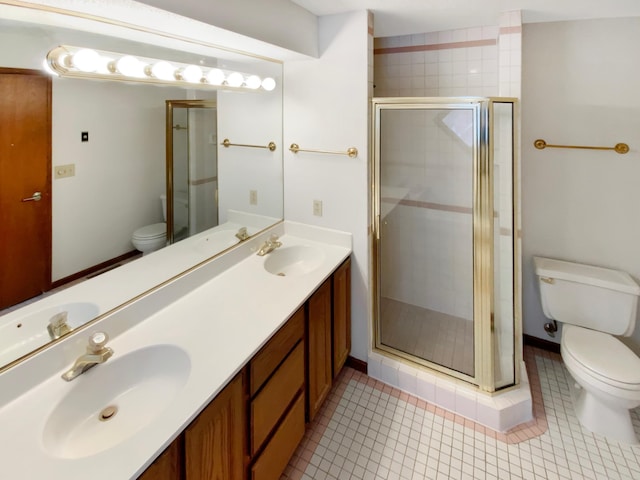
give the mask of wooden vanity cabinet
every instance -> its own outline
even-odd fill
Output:
[[[350,352],[351,344],[351,335],[350,306],[351,301],[350,288],[351,264],[348,258],[315,292],[307,302],[307,341],[308,347],[307,400],[308,422],[312,421],[315,417],[329,393],[334,379],[338,374],[344,365]]]
[[[185,480],[241,480],[245,478],[246,432],[245,398],[243,380],[243,372],[240,372],[214,399],[187,428],[184,434],[185,456]]]
[[[351,261],[349,257],[334,273],[332,277],[332,312],[333,316],[332,329],[333,366],[332,367],[334,380],[346,362],[351,349]]]
[[[176,439],[167,448],[145,471],[137,480],[184,480],[183,469],[183,458],[184,454],[183,435],[181,435]]]
[[[214,399],[187,428],[145,471],[137,480],[244,480],[246,468],[246,400],[243,371],[236,376]]]
[[[351,300],[350,289],[351,264],[348,258],[312,295],[306,302],[249,362],[247,366],[229,383],[185,430],[138,479],[147,480],[278,480],[303,437],[305,430],[305,417],[309,422],[315,417],[329,393],[334,379],[345,363],[350,351],[351,336],[350,305]]]
[[[315,292],[307,302],[307,347],[308,351],[307,394],[307,414],[309,422],[312,422],[330,391],[332,384],[332,315],[331,292],[331,279],[327,279]]]
[[[278,480],[302,438],[305,430],[304,397],[305,373],[304,339],[305,321],[305,312],[302,307],[287,322],[251,360],[249,366],[251,400],[249,410],[250,423],[249,446],[251,456],[250,479],[255,480]]]

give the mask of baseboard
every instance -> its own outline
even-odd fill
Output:
[[[526,345],[538,348],[560,354],[560,344],[545,339],[525,334],[523,336],[523,343]]]
[[[96,265],[88,268],[76,273],[58,280],[57,280],[51,284],[51,289],[54,289],[82,278],[90,278],[94,277],[119,266],[119,263],[133,258],[142,254],[138,251],[134,250]]]
[[[367,367],[367,362],[357,359],[351,356],[348,356],[345,365],[364,374],[367,374],[368,366]]]

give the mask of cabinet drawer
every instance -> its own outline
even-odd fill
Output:
[[[295,450],[302,439],[305,431],[304,400],[304,395],[300,394],[298,398],[265,449],[260,456],[251,469],[251,476],[252,480],[268,480],[279,479]]]
[[[296,395],[304,387],[304,342],[299,342],[297,346],[278,369],[265,386],[251,403],[251,452],[252,456],[259,449],[266,438],[276,425]]]
[[[253,397],[267,379],[292,349],[295,345],[304,335],[304,309],[300,308],[289,320],[275,335],[253,358],[250,363],[250,394]]]

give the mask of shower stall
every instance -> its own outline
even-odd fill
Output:
[[[167,237],[169,242],[173,243],[218,225],[217,124],[217,106],[214,100],[166,100],[166,145]]]
[[[374,306],[374,339],[376,352],[406,360],[468,382],[489,393],[518,384],[521,349],[519,238],[515,117],[516,100],[511,98],[463,98],[378,98],[373,100],[373,122]]]

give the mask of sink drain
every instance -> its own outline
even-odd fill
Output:
[[[117,406],[108,406],[101,411],[98,417],[100,421],[107,421],[111,419],[115,416],[118,411],[118,410]]]

